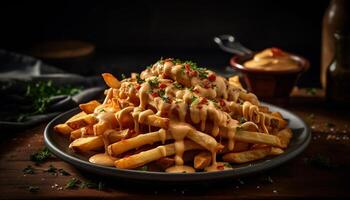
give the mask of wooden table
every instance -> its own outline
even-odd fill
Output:
[[[43,132],[44,124],[29,130],[15,134],[10,132],[2,133],[0,164],[0,199],[97,199],[112,199],[116,198],[125,199],[229,199],[289,199],[350,198],[349,182],[350,178],[350,124],[350,113],[348,109],[340,109],[328,108],[318,95],[311,96],[302,91],[296,91],[287,108],[308,121],[312,129],[312,141],[308,148],[298,157],[283,165],[263,173],[239,179],[212,184],[180,186],[161,186],[148,183],[147,185],[131,184],[121,180],[103,180],[106,185],[101,191],[97,189],[65,189],[66,182],[74,177],[82,181],[90,180],[98,183],[102,178],[78,170],[57,158],[53,158],[37,167],[29,160],[29,156],[43,147]],[[44,172],[50,165],[61,168],[70,173],[70,176],[56,175]],[[31,164],[35,169],[35,174],[25,174],[21,171]],[[38,191],[30,192],[29,186],[38,187]]]

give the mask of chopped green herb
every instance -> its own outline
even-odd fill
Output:
[[[240,126],[237,126],[236,129],[237,132],[242,131],[244,129]]]
[[[126,79],[126,78],[125,74],[122,73],[121,75],[122,79]]]
[[[148,166],[144,165],[146,166],[143,166],[139,168],[138,169],[138,170],[143,171],[148,171]]]
[[[67,183],[65,187],[65,189],[72,189],[78,187],[78,186],[81,182],[81,181],[75,178],[71,178],[73,179],[70,179]]]
[[[52,155],[48,148],[45,147],[45,148],[38,152],[33,154],[30,156],[30,160],[38,164],[39,163],[41,163],[45,161],[49,158],[53,156]]]
[[[106,110],[102,108],[102,109],[99,110],[99,113],[106,112]]]
[[[30,110],[24,112],[19,114],[17,120],[18,121],[22,121],[26,119],[27,117],[35,115],[44,113],[46,112],[49,105],[52,97],[60,95],[74,95],[80,92],[82,88],[80,87],[70,87],[72,86],[59,87],[53,86],[52,81],[47,81],[49,82],[43,82],[29,83],[26,90],[26,94],[25,95],[29,98],[32,105]]]
[[[151,69],[152,67],[152,65],[150,65],[146,66],[147,69]]]
[[[61,175],[66,176],[71,176],[69,175],[71,174],[66,171],[62,169],[58,169],[58,171]]]
[[[180,83],[176,82],[173,84],[175,88],[179,89],[183,89],[183,87]]]
[[[229,168],[233,168],[231,164],[227,162],[225,162],[224,165],[224,167]]]
[[[157,77],[153,78],[153,79],[148,81],[148,82],[152,89],[153,88],[158,87],[159,86],[159,82]]]
[[[43,172],[46,172],[52,174],[57,175],[57,168],[52,165],[50,165],[48,169]]]
[[[85,181],[81,183],[80,188],[82,189],[87,188],[92,189],[96,189],[98,186],[98,184],[92,181]]]
[[[310,125],[312,125],[314,123],[315,119],[315,115],[312,113],[308,115],[305,119],[306,123]]]
[[[30,165],[29,165],[21,171],[25,174],[35,174],[35,172],[34,168]]]
[[[136,79],[138,84],[141,84],[145,82],[145,80],[141,79],[140,74],[137,73],[136,75]]]
[[[306,88],[307,95],[308,94],[313,96],[316,95],[317,91],[317,89],[315,88]]]
[[[39,187],[37,186],[29,186],[28,189],[29,192],[35,193],[39,191]]]
[[[239,123],[242,124],[246,122],[247,122],[246,118],[242,117],[239,118]]]
[[[191,100],[191,104],[193,104],[197,103],[198,99],[198,97],[194,96],[192,96]]]
[[[198,72],[198,76],[201,78],[208,78],[208,73],[206,68],[198,67],[197,64],[191,61],[186,61],[182,64],[186,65],[186,64],[190,66],[190,70],[191,69]]]

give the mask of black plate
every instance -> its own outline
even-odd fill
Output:
[[[311,136],[310,130],[303,120],[291,112],[276,106],[264,103],[272,111],[279,111],[289,122],[289,126],[293,132],[293,137],[288,147],[283,154],[246,164],[238,165],[234,165],[234,169],[222,171],[214,172],[180,173],[151,172],[147,171],[128,170],[102,166],[88,162],[88,157],[72,152],[68,147],[69,143],[68,139],[53,131],[53,127],[58,124],[63,123],[72,116],[81,111],[78,107],[60,115],[51,121],[47,126],[44,133],[45,144],[53,154],[67,162],[79,168],[93,173],[110,177],[114,177],[132,180],[133,181],[154,181],[183,183],[203,181],[210,181],[242,176],[259,172],[275,167],[293,158],[302,152],[310,142]]]

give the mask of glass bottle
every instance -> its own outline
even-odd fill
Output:
[[[327,80],[326,95],[328,100],[332,103],[346,105],[350,104],[350,35],[344,35],[336,33],[334,36],[336,42],[335,47],[335,56],[333,60],[329,66],[327,70]]]
[[[349,23],[350,5],[349,0],[331,0],[329,6],[325,13],[323,18],[322,31],[322,38],[321,61],[321,70],[320,77],[323,88],[325,88],[327,83],[326,77],[327,69],[331,62],[334,57],[335,50],[335,46],[334,33],[340,31],[344,31],[345,29],[349,29],[350,25]]]

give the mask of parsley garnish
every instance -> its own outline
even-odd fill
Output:
[[[166,90],[162,89],[158,91],[158,95],[162,98],[163,101],[169,103],[170,102],[170,98],[169,97],[165,95],[165,91]]]
[[[34,168],[30,165],[29,165],[21,171],[25,174],[35,174]]]
[[[143,171],[148,171],[148,166],[144,165],[146,166],[143,166],[139,168],[138,169],[138,170]]]
[[[153,88],[158,87],[159,83],[158,78],[156,77],[151,80],[148,80],[148,82],[152,89]]]
[[[121,75],[122,79],[126,79],[126,78],[125,74],[122,73]]]
[[[62,169],[58,169],[58,171],[61,175],[66,176],[71,176],[69,175],[71,174],[66,171]]]
[[[239,119],[239,123],[242,124],[248,121],[243,117],[240,117]]]
[[[138,84],[141,84],[145,82],[145,80],[141,79],[140,74],[137,73],[136,75],[136,79]]]
[[[52,155],[48,148],[45,147],[45,148],[38,152],[31,155],[30,156],[30,160],[38,164],[39,163],[41,163],[45,161],[52,156]]]
[[[179,89],[183,89],[183,87],[180,83],[176,82],[173,84],[175,88]]]
[[[207,70],[206,68],[198,67],[197,64],[191,61],[186,61],[183,63],[184,65],[187,64],[190,66],[190,70],[191,69],[198,72],[198,76],[203,79],[206,78],[208,78],[208,72],[205,70]]]
[[[191,100],[191,104],[194,104],[198,101],[198,97],[194,96],[192,96]]]
[[[244,129],[240,126],[237,126],[236,128],[236,132],[242,131]]]
[[[71,179],[67,182],[67,183],[65,187],[65,189],[72,189],[78,187],[78,186],[81,182],[79,179],[73,178]]]
[[[32,104],[31,109],[22,113],[20,113],[17,119],[17,121],[22,121],[26,118],[34,115],[41,114],[46,112],[49,105],[52,97],[60,95],[74,95],[80,92],[82,88],[78,87],[64,86],[66,87],[57,87],[53,86],[52,81],[47,81],[49,82],[42,82],[30,83],[27,87],[25,96],[29,98],[29,100]]]
[[[55,175],[57,175],[57,168],[52,165],[50,165],[48,169],[43,172],[45,172]]]
[[[224,165],[224,167],[231,168],[233,168],[231,164],[227,162],[225,162]]]
[[[28,189],[28,191],[34,193],[39,191],[39,187],[37,186],[29,186]]]
[[[306,93],[313,96],[316,95],[317,89],[315,88],[306,88]]]
[[[98,183],[91,181],[85,181],[87,182],[82,182],[80,186],[81,189],[87,188],[91,189],[95,189],[102,190],[104,189],[105,185],[102,181],[99,181]]]

